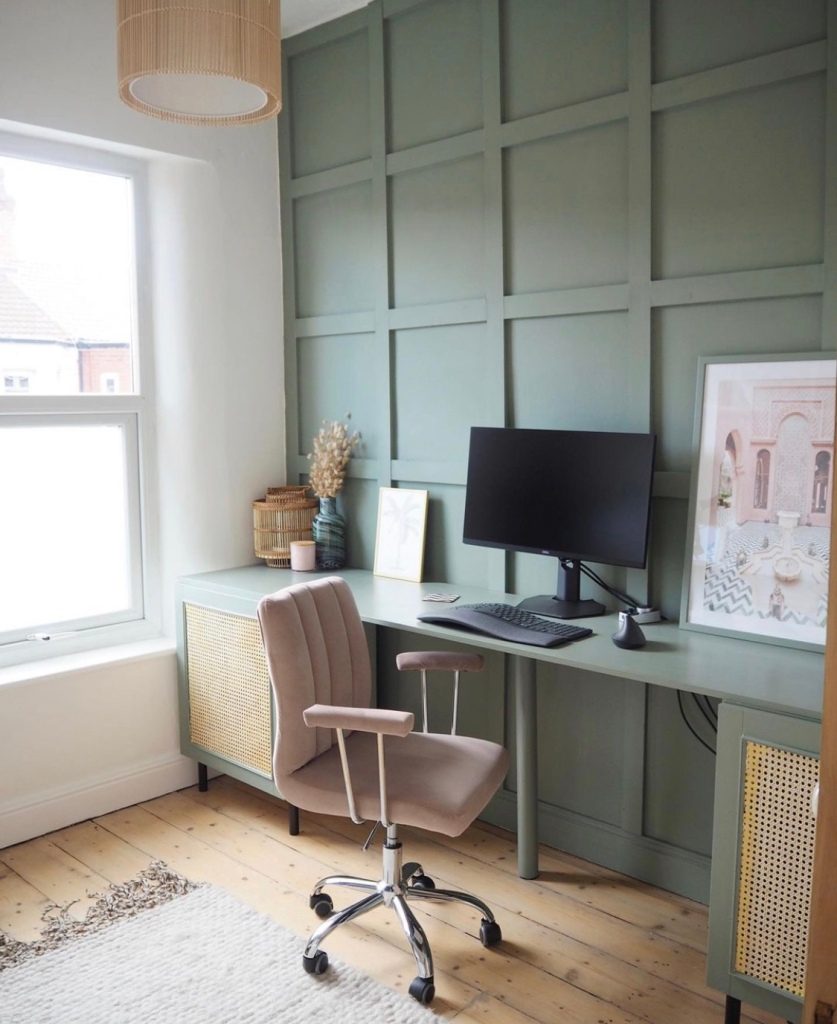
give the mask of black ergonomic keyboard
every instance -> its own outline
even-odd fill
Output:
[[[503,640],[541,647],[551,647],[593,635],[591,629],[543,618],[511,605],[496,603],[479,603],[418,615],[420,621],[468,630]]]

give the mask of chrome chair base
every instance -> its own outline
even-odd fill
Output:
[[[344,875],[327,876],[316,883],[309,900],[310,906],[324,920],[308,939],[303,956],[303,967],[308,973],[321,974],[328,968],[327,954],[318,947],[339,926],[355,919],[382,905],[394,909],[416,961],[418,974],[409,987],[410,995],[426,1006],[435,996],[432,954],[424,931],[407,901],[435,900],[464,903],[481,914],[480,938],[484,947],[494,946],[502,940],[501,931],[490,908],[480,899],[466,892],[438,889],[418,863],[412,862],[402,865],[402,849],[395,826],[389,826],[383,849],[383,876],[379,881]],[[323,891],[328,887],[346,887],[366,893],[360,900],[334,913],[331,897]]]

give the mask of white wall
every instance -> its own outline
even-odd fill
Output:
[[[276,122],[243,128],[203,129],[169,125],[134,113],[119,101],[116,88],[115,5],[108,0],[5,0],[0,5],[0,129],[134,152],[149,165],[149,229],[152,252],[150,276],[156,400],[157,499],[148,524],[159,545],[160,604],[165,635],[173,636],[173,581],[181,574],[253,562],[249,502],[270,485],[284,481],[284,396]],[[172,641],[130,651],[89,668],[81,655],[25,670],[0,670],[0,847],[189,783],[195,767],[178,752],[175,660]]]

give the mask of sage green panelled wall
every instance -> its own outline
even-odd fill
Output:
[[[657,431],[659,450],[648,573],[604,570],[632,591],[647,589],[669,617],[679,616],[697,362],[699,355],[807,351],[835,346],[835,51],[837,0],[374,0],[368,8],[286,41],[285,110],[280,118],[290,475],[305,477],[305,453],[321,420],[351,416],[365,439],[344,493],[352,565],[372,567],[378,486],[424,487],[431,493],[425,577],[538,594],[554,588],[552,561],[461,544],[468,433],[470,425]],[[694,895],[706,896],[714,759],[689,736],[669,695],[589,675],[539,670],[542,833],[557,844]],[[465,692],[467,728],[513,743],[512,715],[501,664],[492,662],[486,682]],[[416,641],[396,635],[381,640],[379,679],[383,701],[416,708],[415,684],[391,670],[392,653]],[[512,822],[514,776],[490,811],[497,821]]]

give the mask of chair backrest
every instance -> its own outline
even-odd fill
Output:
[[[303,722],[302,711],[316,703],[368,708],[371,697],[371,669],[365,633],[351,590],[342,578],[328,577],[293,586],[263,598],[258,605],[258,614],[273,693],[276,718],[273,770],[276,778],[286,776],[329,749],[335,741],[333,730],[309,729]]]

